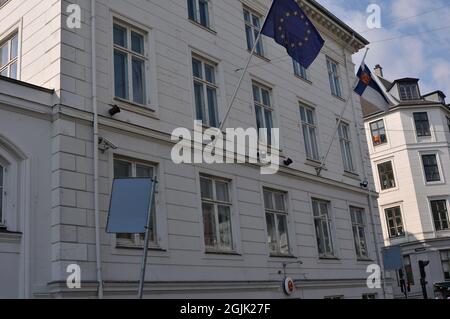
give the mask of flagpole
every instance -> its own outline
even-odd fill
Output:
[[[332,138],[329,146],[325,155],[322,159],[320,166],[320,167],[316,168],[317,175],[320,176],[321,173],[325,166],[325,163],[331,150],[333,144],[339,131],[340,123],[341,125],[346,110],[350,102],[353,97],[353,91],[355,87],[358,82],[355,82],[354,86],[349,88],[349,96],[346,104],[341,113],[337,122],[337,125]],[[368,46],[367,48],[362,61],[361,66],[364,67],[365,61],[366,58],[369,50]]]
[[[243,70],[239,80],[236,86],[224,117],[219,127],[219,131],[222,131],[229,116],[238,93],[249,67],[252,59],[257,47],[258,43],[261,38],[262,34],[262,31],[265,25],[271,9],[273,5],[274,1],[272,1],[272,3],[268,10],[266,14],[262,25],[257,37],[254,42],[252,49],[250,52],[250,55]]]

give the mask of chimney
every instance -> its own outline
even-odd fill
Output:
[[[374,69],[375,73],[377,76],[382,78],[384,77],[383,74],[383,68],[378,64],[377,64]]]

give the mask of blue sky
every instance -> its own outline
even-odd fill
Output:
[[[371,69],[377,64],[383,65],[385,77],[391,80],[404,77],[419,77],[422,94],[436,90],[442,90],[448,97],[450,103],[450,0],[380,0],[376,1],[360,0],[317,0],[323,5],[341,19],[352,27],[367,39],[372,42],[366,63]],[[366,10],[370,3],[378,4],[381,8],[382,28],[369,30],[366,22],[369,15]],[[358,65],[361,61],[363,52],[354,55],[354,62]],[[446,28],[431,32],[428,31],[441,28]],[[384,40],[395,38],[394,40],[386,41]]]

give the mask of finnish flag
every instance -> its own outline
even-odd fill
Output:
[[[354,90],[356,93],[366,100],[378,106],[389,106],[389,102],[380,86],[372,74],[370,70],[364,63],[359,69],[357,74],[358,82]]]

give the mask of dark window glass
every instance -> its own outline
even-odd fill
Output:
[[[438,182],[442,179],[440,179],[440,174],[436,155],[423,155],[422,157],[424,168],[427,183],[428,182]]]
[[[430,126],[429,123],[428,114],[425,112],[422,112],[418,113],[414,113],[414,117],[417,135],[418,137],[431,136]]]

